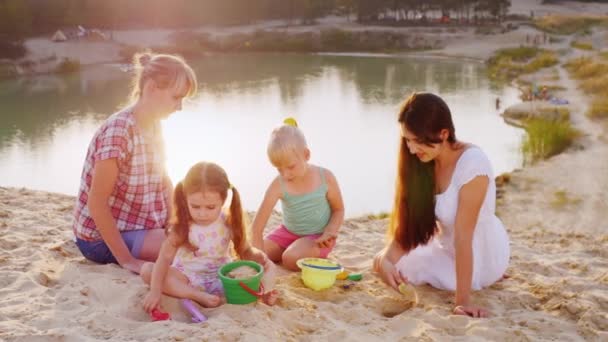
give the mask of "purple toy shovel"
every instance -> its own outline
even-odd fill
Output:
[[[207,317],[202,314],[191,300],[187,299],[183,299],[181,302],[183,307],[191,314],[191,318],[192,322],[197,323],[201,323],[206,321]]]

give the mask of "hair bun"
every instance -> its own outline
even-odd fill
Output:
[[[289,117],[283,120],[283,122],[284,124],[289,126],[298,127],[297,121],[292,117]]]
[[[137,57],[139,58],[137,59],[139,64],[144,67],[150,62],[152,58],[151,54],[147,53],[143,53]]]

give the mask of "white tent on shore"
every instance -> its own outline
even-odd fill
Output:
[[[57,30],[53,35],[52,37],[52,41],[56,42],[60,42],[67,41],[67,37],[66,36],[61,30]]]

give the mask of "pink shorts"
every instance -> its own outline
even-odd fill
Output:
[[[308,235],[300,236],[302,235],[297,235],[291,232],[282,224],[281,224],[267,235],[265,238],[274,242],[278,244],[281,248],[285,249],[291,245],[295,241],[301,238],[305,237],[314,240],[320,237],[323,234],[316,234]],[[335,245],[335,241],[331,247],[321,248],[319,257],[326,258],[333,249]]]

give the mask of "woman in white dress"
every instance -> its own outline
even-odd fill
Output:
[[[486,317],[489,311],[471,304],[471,291],[491,285],[502,277],[508,265],[510,252],[509,239],[504,227],[495,214],[496,189],[491,164],[482,150],[476,146],[456,140],[455,131],[449,108],[439,96],[428,93],[414,93],[405,102],[400,110],[398,120],[401,130],[401,137],[394,207],[388,233],[390,241],[386,248],[375,256],[374,268],[386,283],[396,289],[403,281],[417,285],[427,283],[439,289],[455,291],[455,306],[452,313],[476,317]]]

